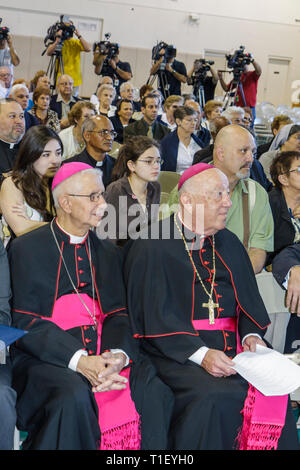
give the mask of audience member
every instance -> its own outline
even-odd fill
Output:
[[[12,367],[9,355],[8,353],[6,356],[6,362],[0,364],[0,417],[2,424],[0,428],[0,449],[9,451],[13,450],[14,444],[14,435],[16,422],[17,418],[16,413],[16,402],[17,396],[16,392],[12,387]],[[1,241],[0,244],[0,274],[1,278],[0,287],[0,297],[1,301],[0,306],[0,325],[11,326],[11,309],[10,305],[11,295],[9,266],[7,258],[7,253]]]
[[[284,248],[300,241],[300,180],[299,176],[300,164],[300,152],[288,151],[286,152],[280,152],[274,159],[270,168],[270,172],[274,187],[269,194],[269,199],[274,221],[274,252],[268,258],[268,264],[270,264],[275,256]]]
[[[58,78],[57,85],[57,94],[51,95],[50,105],[50,109],[56,112],[60,121],[61,128],[65,128],[70,125],[68,119],[68,114],[72,108],[80,99],[73,95],[73,79],[67,75],[63,75]]]
[[[206,121],[204,121],[204,123],[208,129],[209,131],[209,122],[213,119],[221,115],[222,111],[222,103],[219,101],[215,100],[211,100],[207,102],[206,103],[203,110]]]
[[[158,181],[160,170],[161,161],[158,143],[144,136],[139,136],[131,138],[121,147],[118,158],[113,170],[112,177],[112,182],[107,188],[104,197],[107,203],[112,205],[116,211],[111,214],[108,210],[108,215],[107,222],[103,221],[107,225],[109,238],[117,242],[118,245],[123,246],[131,238],[136,238],[137,234],[146,226],[158,220],[158,216],[160,199],[160,185]],[[115,217],[116,224],[112,223],[110,217]],[[110,233],[111,227],[116,228],[115,233]],[[103,228],[100,223],[99,230],[101,234]]]
[[[231,205],[229,193],[230,185],[225,175],[216,168],[201,163],[186,170],[179,181],[180,205],[178,213],[152,227],[153,238],[147,233],[133,243],[125,260],[124,273],[130,317],[134,336],[140,339],[141,348],[151,357],[159,376],[173,391],[175,398],[174,408],[170,430],[170,448],[174,450],[201,450],[266,449],[266,441],[274,449],[299,449],[295,420],[287,396],[278,398],[277,406],[273,404],[274,397],[266,397],[261,394],[232,368],[234,355],[243,351],[255,352],[257,345],[265,346],[263,337],[270,322],[266,309],[259,293],[251,264],[245,250],[235,235],[225,228],[226,216]],[[279,426],[277,435],[273,436],[273,426],[265,415],[266,411]],[[264,399],[260,413],[257,407],[257,395]],[[252,420],[255,416],[256,434],[252,428]],[[229,126],[222,129],[218,135],[227,130]],[[240,134],[247,131],[237,128]]]
[[[147,358],[139,356],[137,344],[131,333],[126,305],[126,296],[122,276],[122,260],[120,250],[108,241],[99,240],[92,230],[99,224],[106,206],[103,196],[104,187],[98,171],[83,163],[71,163],[63,165],[54,178],[52,187],[57,216],[51,223],[13,241],[9,253],[12,273],[13,311],[13,325],[28,331],[13,350],[13,385],[18,395],[18,428],[29,433],[23,445],[23,450],[131,450],[167,448],[167,434],[173,402],[171,392],[156,376],[155,370]]]
[[[18,66],[20,62],[19,56],[18,55],[14,47],[12,37],[8,32],[6,40],[5,38],[4,38],[0,40],[0,67],[3,66],[8,66],[11,68],[11,72],[13,72],[13,66]]]
[[[257,154],[256,158],[259,159],[263,153],[265,153],[269,151],[271,145],[280,129],[284,126],[290,124],[294,123],[293,122],[289,116],[285,115],[278,115],[274,117],[274,118],[271,125],[271,129],[273,136],[268,142],[262,144],[257,147]]]
[[[236,106],[231,106],[222,112],[222,116],[226,117],[227,119],[231,121],[232,124],[240,125],[244,125],[244,122],[245,112],[243,108]]]
[[[90,101],[95,106],[97,114],[100,114],[107,117],[111,117],[115,115],[116,106],[111,105],[116,96],[116,90],[112,85],[108,84],[102,84],[98,89],[96,95],[92,95]]]
[[[124,62],[120,60],[119,55],[119,50],[110,58],[108,60],[107,54],[100,54],[99,48],[95,48],[94,55],[93,64],[95,67],[94,71],[96,75],[103,75],[111,77],[113,81],[113,84],[116,89],[117,97],[120,93],[120,87],[123,83],[128,81],[132,79],[132,72],[131,67],[129,62]]]
[[[272,143],[271,143],[269,151],[265,152],[260,158],[260,162],[264,169],[267,178],[271,179],[270,172],[270,167],[273,161],[277,154],[281,152],[292,151],[300,151],[300,125],[292,123],[284,126],[280,129]]]
[[[68,120],[71,125],[67,128],[62,130],[59,134],[59,136],[63,144],[63,160],[70,158],[78,154],[83,151],[85,147],[85,143],[82,134],[82,125],[85,119],[89,118],[95,115],[96,111],[94,105],[88,101],[81,100],[75,103],[68,115]]]
[[[194,154],[200,149],[204,147],[203,143],[199,139],[194,133],[196,129],[197,121],[197,114],[195,110],[187,106],[179,106],[174,112],[174,116],[177,127],[177,129],[161,140],[161,156],[163,160],[162,171],[174,171],[181,174],[185,169],[192,165]]]
[[[258,182],[250,178],[252,165],[255,161],[254,156],[256,146],[252,134],[244,128],[238,125],[226,125],[217,134],[214,144],[213,161],[209,162],[224,173],[228,179],[232,204],[228,212],[226,227],[236,235],[247,251],[255,273],[259,273],[265,265],[267,252],[272,252],[274,248],[274,224],[267,192]],[[176,186],[171,193],[168,203],[171,209],[178,204],[178,192]]]
[[[112,146],[116,133],[111,122],[107,117],[97,115],[86,119],[82,125],[82,133],[85,144],[85,149],[79,154],[73,157],[63,161],[63,163],[77,162],[81,162],[97,168],[102,177],[102,180],[105,188],[111,183],[111,175],[115,162],[116,161],[107,154],[112,150]]]
[[[25,125],[24,112],[19,104],[14,100],[9,98],[0,100],[0,175],[12,169],[18,151],[18,147],[25,131]]]
[[[123,140],[124,128],[131,124],[136,121],[132,118],[133,112],[133,105],[131,100],[127,99],[122,99],[117,102],[116,112],[114,116],[110,118],[110,119],[117,134],[115,141],[122,145]]]
[[[203,148],[209,145],[211,141],[211,136],[210,132],[207,128],[202,126],[202,111],[199,103],[193,100],[186,100],[185,102],[185,106],[187,106],[195,110],[196,111],[197,119],[197,123],[195,132],[196,136],[200,139],[203,144]]]
[[[35,75],[31,81],[30,84],[30,92],[33,92],[35,89],[36,88],[41,86],[50,88],[50,80],[47,75],[47,72],[43,70],[39,70]]]
[[[164,102],[163,106],[164,112],[159,116],[158,117],[158,121],[162,123],[168,127],[171,131],[175,130],[177,126],[174,116],[174,112],[178,107],[183,105],[183,100],[181,96],[175,95],[170,95]]]
[[[140,101],[137,101],[133,98],[135,98],[134,93],[134,89],[135,91],[133,84],[130,82],[124,82],[120,87],[120,95],[121,99],[127,99],[131,101],[132,101],[134,113],[135,111],[139,112],[140,110]]]
[[[58,114],[54,111],[50,109],[50,105],[51,93],[50,89],[46,87],[37,87],[33,93],[33,100],[34,106],[29,112],[35,117],[36,117],[40,125],[44,125],[49,127],[53,130],[58,133],[61,129]]]
[[[38,119],[27,111],[25,110],[28,108],[29,100],[29,91],[25,84],[17,84],[12,86],[9,97],[13,99],[20,104],[24,112],[25,124],[25,128],[26,132],[31,126],[38,125],[39,123]]]
[[[179,61],[175,59],[176,55],[172,57],[165,59],[165,50],[164,48],[160,50],[158,59],[154,61],[150,71],[150,75],[158,74],[159,81],[159,85],[158,87],[165,100],[169,95],[181,95],[181,84],[187,82],[187,73],[186,68],[184,63]],[[163,73],[165,77],[161,78],[159,73],[161,65],[164,61],[165,63]]]
[[[75,35],[77,36],[77,40],[73,37],[69,37],[63,41],[61,51],[62,56],[62,60],[64,68],[63,73],[73,78],[73,94],[77,97],[79,88],[82,82],[81,65],[81,58],[80,56],[81,52],[90,52],[91,48],[90,44],[84,39],[77,29],[75,29]],[[49,45],[46,52],[47,56],[52,56],[56,50],[61,44],[62,30],[58,30],[56,34],[55,41]],[[62,73],[59,65],[58,72],[58,78]]]
[[[161,141],[163,137],[167,135],[170,131],[167,126],[166,126],[157,121],[159,105],[159,99],[156,95],[152,94],[146,94],[143,98],[141,104],[141,109],[143,116],[143,118],[127,126],[124,130],[124,141],[126,144],[126,139],[131,136],[142,135],[150,137],[148,138],[153,138],[158,141]]]
[[[9,66],[0,66],[0,98],[7,98],[9,95],[12,84],[12,80],[13,76],[11,70]]]
[[[50,190],[51,181],[61,164],[62,151],[63,149],[61,140],[58,136],[52,129],[45,126],[34,126],[27,131],[21,143],[15,163],[11,172],[4,175],[4,179],[1,186],[0,197],[0,205],[4,220],[3,225],[8,227],[9,230],[5,230],[6,240],[11,237],[17,237],[42,225],[50,221],[55,213]]]
[[[213,158],[214,142],[219,131],[224,127],[232,123],[224,116],[220,116],[215,118],[210,121],[210,133],[213,142],[209,145],[195,153],[193,161],[193,165],[201,162],[205,160],[206,163],[212,162]]]

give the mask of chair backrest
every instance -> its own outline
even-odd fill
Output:
[[[109,153],[109,154],[112,158],[117,159],[118,157],[119,150],[121,146],[122,145],[117,142],[113,142],[112,149]]]
[[[160,173],[159,178],[158,180],[161,186],[161,190],[162,192],[170,194],[170,193],[178,183],[178,182],[180,178],[180,174],[170,171],[163,171],[161,172]]]

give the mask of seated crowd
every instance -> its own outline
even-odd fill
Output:
[[[222,101],[211,99],[202,108],[194,95],[171,94],[166,98],[149,84],[141,86],[137,97],[132,81],[126,79],[116,88],[110,76],[102,76],[96,92],[89,97],[77,97],[72,76],[60,75],[53,93],[46,71],[37,71],[30,84],[21,78],[10,84],[8,95],[0,100],[0,197],[2,240],[0,244],[1,263],[0,322],[29,332],[10,347],[10,355],[0,367],[0,417],[6,424],[5,432],[0,430],[0,449],[12,449],[15,426],[26,433],[23,449],[119,450],[264,448],[264,439],[272,440],[274,449],[298,449],[296,422],[289,399],[279,401],[273,417],[281,409],[279,430],[276,435],[258,436],[256,444],[246,443],[242,409],[257,392],[231,368],[234,355],[242,351],[255,351],[257,344],[266,345],[263,338],[270,321],[256,284],[255,275],[277,267],[274,276],[287,292],[292,315],[288,328],[285,351],[292,352],[291,345],[300,335],[300,275],[297,255],[282,256],[285,250],[300,246],[300,127],[285,116],[277,116],[272,123],[273,139],[266,144],[257,147],[252,108],[233,105],[224,110]],[[168,70],[184,83],[183,70],[176,61]],[[164,187],[163,176],[173,176],[171,187]],[[221,325],[210,331],[207,308],[211,324]],[[168,238],[163,237],[168,223]],[[272,406],[266,398],[264,407]]]

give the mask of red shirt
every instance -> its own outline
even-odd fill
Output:
[[[241,95],[240,88],[238,89],[235,101],[235,105],[242,107],[246,106],[251,107],[256,107],[257,91],[259,75],[254,71],[250,72],[246,72],[241,75],[241,83],[243,88],[246,104],[245,106]],[[232,82],[228,86],[229,89]]]

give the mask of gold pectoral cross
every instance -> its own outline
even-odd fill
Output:
[[[218,308],[219,306],[219,304],[214,302],[212,298],[209,298],[208,303],[204,303],[203,302],[202,307],[208,308],[209,312],[209,324],[215,324],[215,321],[214,308]]]

